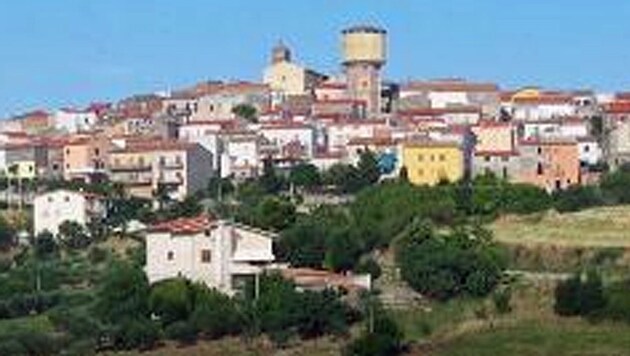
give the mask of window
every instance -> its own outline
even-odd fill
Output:
[[[181,165],[182,163],[182,159],[180,155],[177,155],[175,158],[176,165]]]
[[[418,169],[417,172],[418,176],[423,176],[424,174],[424,173],[423,169]]]
[[[70,150],[68,149],[66,149],[66,155],[69,155],[70,154]]]
[[[52,163],[52,169],[53,171],[57,171],[59,169],[59,165],[58,163],[54,163],[53,165]]]
[[[590,147],[589,145],[585,145],[584,148],[584,152],[588,152],[590,151]]]
[[[51,203],[53,202],[53,197],[48,197],[47,200],[50,204]]]
[[[100,152],[99,148],[95,148],[94,151],[95,156],[99,156]]]
[[[444,154],[440,154],[439,157],[439,161],[445,161],[445,156]]]
[[[538,147],[537,150],[538,155],[541,155],[542,153],[542,148],[540,147]]]
[[[65,202],[69,202],[70,200],[69,196],[65,196],[64,199]]]
[[[509,160],[509,156],[503,156],[502,159],[503,162],[508,162]]]
[[[503,167],[502,171],[502,175],[503,179],[508,179],[508,172],[507,167]]]
[[[422,162],[424,158],[422,154],[419,154],[418,157],[418,161],[421,162]]]
[[[166,164],[166,160],[165,157],[161,156],[159,159],[160,166],[164,166]]]
[[[491,161],[491,157],[489,156],[485,156],[485,160],[486,162],[490,162]]]
[[[203,249],[205,250],[201,250],[201,262],[204,263],[210,263],[211,261],[211,250],[207,249]]]
[[[542,163],[539,162],[537,165],[537,174],[539,175],[543,175],[543,167]]]
[[[174,259],[174,252],[172,251],[168,251],[167,254],[167,260],[170,261]]]

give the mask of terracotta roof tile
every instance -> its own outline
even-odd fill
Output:
[[[194,234],[202,232],[210,228],[215,221],[209,214],[203,214],[196,217],[188,218],[180,218],[168,221],[157,223],[149,227],[148,232],[163,232],[170,233],[174,235]]]

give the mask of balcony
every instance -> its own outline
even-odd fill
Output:
[[[144,172],[151,171],[153,167],[149,164],[119,164],[117,165],[110,165],[110,171],[113,172]]]
[[[161,169],[170,170],[179,170],[184,168],[184,166],[183,162],[169,161],[165,162],[160,162],[160,167]]]

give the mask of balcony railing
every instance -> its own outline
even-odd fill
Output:
[[[119,164],[117,165],[110,165],[110,171],[115,172],[124,172],[135,171],[139,172],[150,171],[152,170],[152,166],[149,164]]]

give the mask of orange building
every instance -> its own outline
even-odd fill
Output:
[[[106,174],[106,163],[108,159],[108,152],[110,148],[110,144],[108,139],[98,135],[92,136],[85,135],[72,137],[64,146],[63,151],[63,174],[65,180],[78,180],[86,182],[96,182],[105,178]]]
[[[520,155],[518,172],[514,180],[518,182],[533,184],[542,188],[550,192],[567,188],[572,185],[580,184],[579,155],[577,142],[572,140],[528,140],[521,142],[519,150]]]

